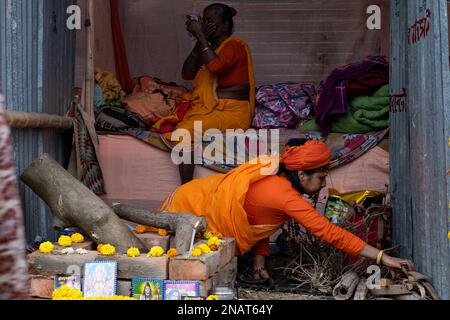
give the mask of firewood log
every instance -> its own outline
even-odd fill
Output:
[[[55,219],[55,228],[60,230],[66,227],[75,227],[80,229],[85,235],[89,237],[97,243],[108,244],[114,245],[119,253],[125,253],[129,247],[136,247],[142,250],[148,249],[144,245],[135,235],[125,223],[115,214],[113,210],[85,186],[64,169],[48,154],[44,154],[36,160],[25,170],[21,176],[21,180],[29,187],[50,207]]]
[[[341,280],[335,287],[333,291],[333,296],[338,300],[349,300],[352,296],[359,282],[359,278],[357,274],[353,271],[349,271],[343,275]]]
[[[175,247],[180,254],[188,252],[192,236],[194,226],[198,223],[197,231],[201,232],[206,230],[207,224],[205,217],[198,217],[190,213],[157,213],[136,207],[122,204],[113,204],[112,207],[116,214],[123,219],[143,225],[164,229],[175,232]]]

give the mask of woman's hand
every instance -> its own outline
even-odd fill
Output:
[[[188,20],[186,23],[187,29],[191,34],[197,37],[202,34],[203,34],[203,25],[201,22]]]
[[[413,271],[415,270],[415,266],[413,262],[409,260],[392,257],[386,254],[384,254],[381,260],[382,264],[390,269],[399,270],[403,270],[405,266],[408,269],[405,271]]]

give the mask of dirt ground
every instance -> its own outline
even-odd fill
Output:
[[[306,295],[289,293],[273,292],[257,291],[246,289],[241,288],[238,290],[240,299],[249,300],[301,300],[305,301],[307,300],[311,301],[316,300],[316,301],[321,300],[334,300],[334,297],[320,296]]]

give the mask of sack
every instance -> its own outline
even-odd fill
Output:
[[[141,76],[132,80],[133,93],[140,92],[148,93],[152,94],[156,91],[162,92],[167,98],[174,99],[188,92],[187,88],[180,86],[173,82],[167,83],[160,80],[160,79],[148,76]]]
[[[116,107],[105,106],[100,108],[100,109],[96,116],[95,127],[98,131],[102,131],[117,132],[130,128],[145,128],[146,124],[135,114],[131,113],[127,111],[124,108]]]
[[[165,117],[171,114],[176,106],[176,99],[166,97],[162,92],[155,92],[154,93],[138,92],[134,93],[130,95],[123,100],[126,105],[128,112],[137,114],[140,118],[142,120],[148,124],[151,122],[150,120],[156,117],[161,118]]]
[[[270,85],[260,87],[257,91],[256,97],[257,103],[255,110],[255,116],[253,122],[253,127],[262,129],[271,128],[296,128],[302,120],[312,119],[314,116],[316,89],[314,85],[310,84],[286,83]]]

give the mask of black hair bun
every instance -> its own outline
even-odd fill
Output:
[[[229,7],[231,12],[232,12],[232,15],[233,17],[237,15],[237,10],[232,7]]]

